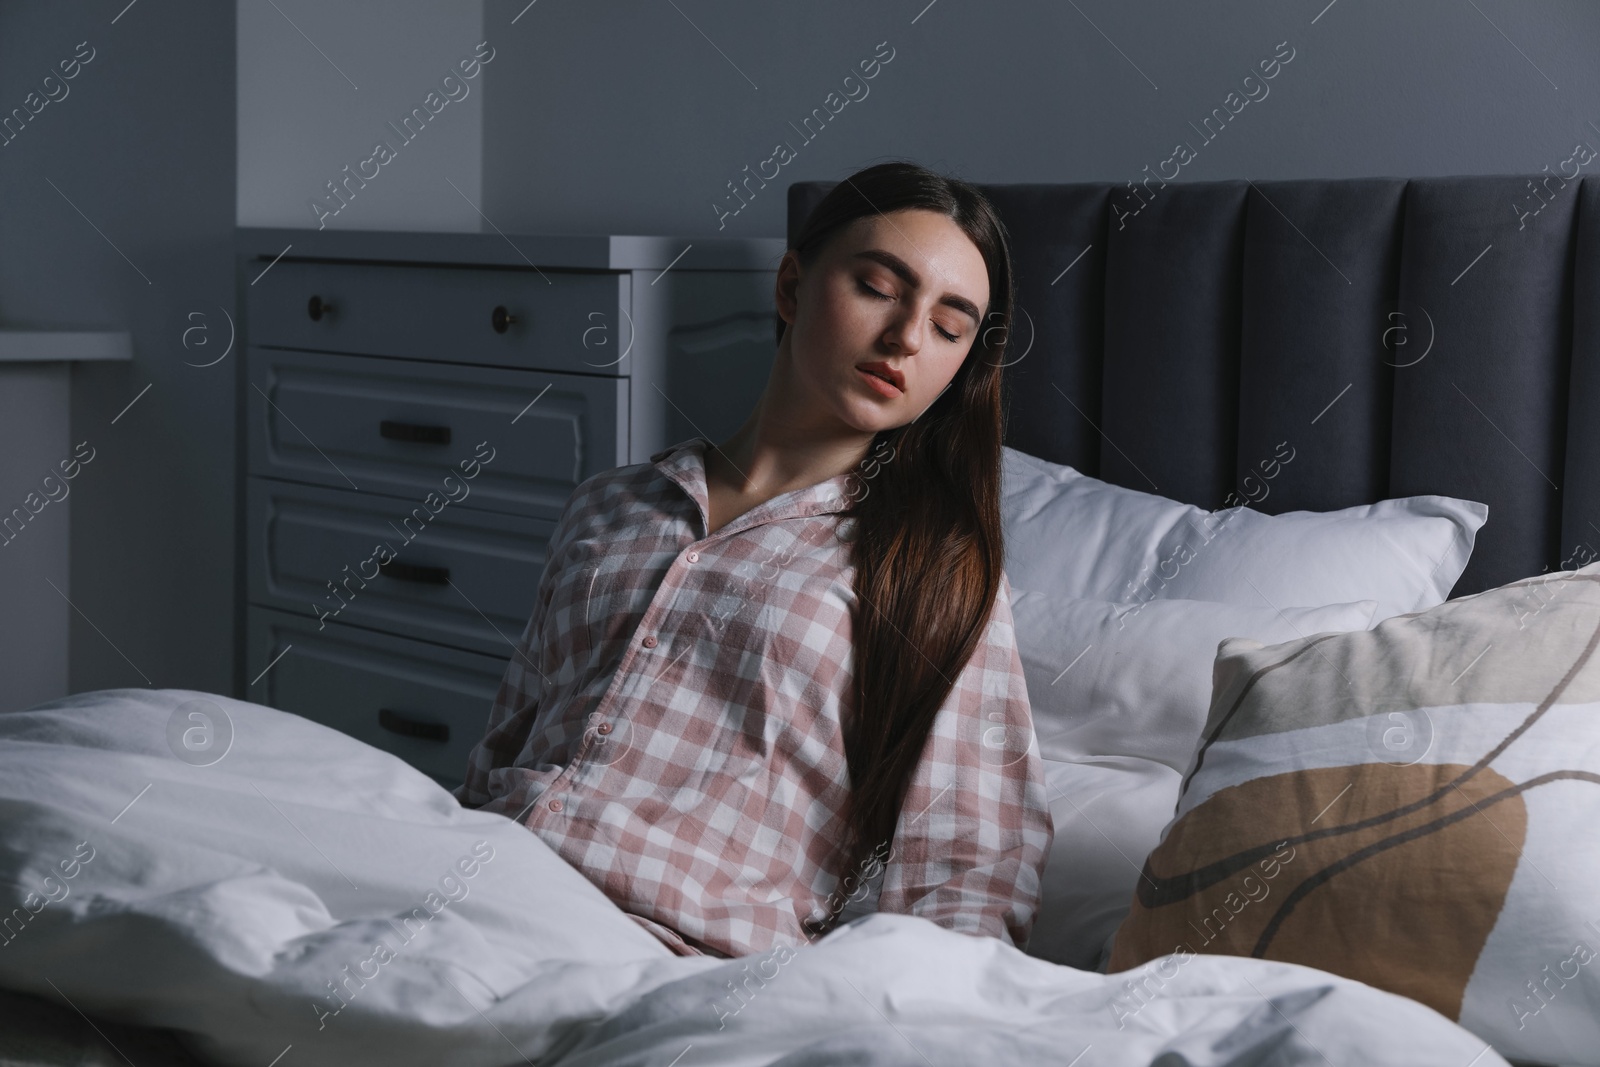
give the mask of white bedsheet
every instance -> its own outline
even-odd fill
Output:
[[[935,1064],[1287,1064],[1504,1065],[1480,1040],[1420,1004],[1305,967],[1226,957],[1169,957],[1123,975],[1103,976],[1038,960],[995,940],[951,932],[917,917],[876,913],[798,950],[730,961],[673,956],[527,830],[506,818],[463,809],[427,776],[355,739],[268,707],[185,690],[114,690],[85,694],[0,716],[0,917],[12,916],[0,940],[0,987],[32,992],[110,1019],[185,1030],[199,1055],[234,1065],[578,1065]],[[227,754],[207,767],[177,758],[183,731],[204,742],[205,719],[232,725]],[[343,1009],[328,985],[348,967],[369,977],[349,980]],[[408,940],[395,926],[409,912]]]

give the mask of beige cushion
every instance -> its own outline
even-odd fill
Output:
[[[1115,972],[1175,951],[1250,955],[1314,966],[1419,1000],[1481,1036],[1506,1058],[1600,1066],[1600,738],[1600,563],[1579,570],[1543,575],[1384,621],[1371,630],[1307,637],[1269,646],[1241,638],[1221,642],[1206,730],[1173,821],[1145,865],[1130,913],[1116,935],[1109,968]]]

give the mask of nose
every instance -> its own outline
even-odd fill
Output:
[[[890,347],[908,354],[914,354],[920,350],[925,335],[924,317],[919,311],[915,310],[894,315],[883,333],[883,340]]]

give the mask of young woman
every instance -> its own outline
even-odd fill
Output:
[[[778,267],[778,349],[764,394],[741,428],[720,446],[700,436],[579,484],[554,532],[536,606],[499,691],[457,799],[520,820],[678,954],[746,955],[819,937],[853,907],[897,912],[1023,947],[1034,923],[1053,827],[1012,620],[1000,522],[1001,367],[1013,297],[1006,231],[977,188],[908,163],[885,163],[847,177],[816,206]]]

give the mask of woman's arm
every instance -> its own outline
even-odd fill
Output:
[[[464,783],[452,792],[463,806],[477,808],[491,801],[488,776],[491,770],[512,764],[526,742],[537,713],[537,702],[543,690],[542,657],[545,624],[562,564],[562,554],[575,533],[594,515],[593,493],[598,474],[580,483],[566,505],[551,536],[535,602],[530,618],[516,645],[490,709],[486,732],[469,754]]]
[[[1042,890],[1040,877],[1054,832],[1028,695],[1014,631],[1009,580],[1002,571],[1001,586],[986,631],[938,715],[904,801],[879,900],[879,910],[920,915],[953,930],[996,937],[1024,949],[1036,918]]]

